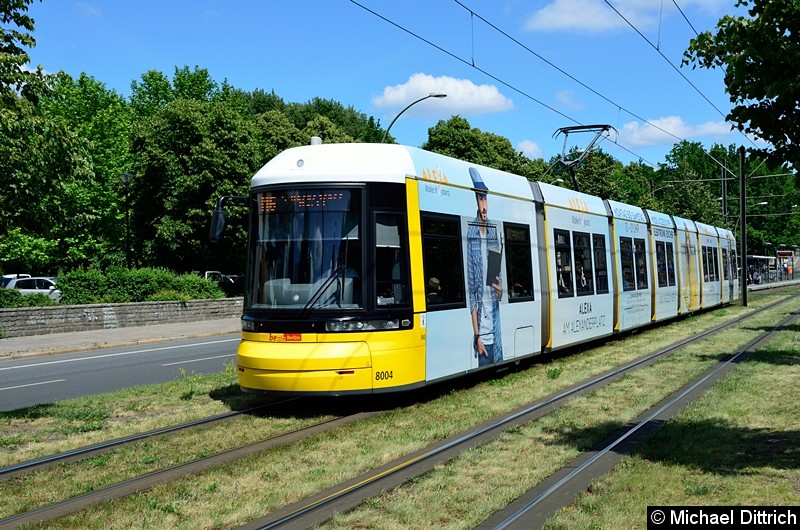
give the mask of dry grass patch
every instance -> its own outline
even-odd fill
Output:
[[[795,324],[745,361],[705,395],[667,425],[635,456],[622,463],[610,474],[598,482],[574,504],[551,519],[545,527],[550,529],[588,527],[592,525],[598,528],[640,528],[646,525],[645,517],[647,505],[767,505],[780,506],[797,505],[800,501],[800,408],[796,392],[800,378],[800,345],[798,337],[799,326]]]
[[[380,416],[308,439],[290,447],[276,448],[247,459],[86,510],[48,525],[57,528],[101,527],[106,528],[210,528],[235,526],[478,424],[495,415],[530,402],[637,357],[643,352],[661,347],[752,310],[764,303],[754,299],[749,309],[739,306],[683,320],[652,332],[636,334],[574,355],[564,356],[466,388],[455,388],[437,398],[390,411]],[[366,504],[364,508],[337,518],[331,527],[409,528],[470,527],[567,462],[605,433],[638,415],[641,409],[663,398],[664,393],[713,363],[716,358],[688,349],[680,359],[667,360],[582,398],[539,421],[507,432],[500,441],[469,452],[454,462]],[[757,328],[727,333],[731,341],[747,340],[758,332]],[[778,320],[776,309],[762,316],[764,324]],[[175,443],[168,440],[155,450],[166,451]],[[718,351],[719,343],[715,337],[713,347],[705,346],[705,351]],[[275,419],[256,419],[254,424],[274,423]],[[206,437],[220,439],[217,430]]]

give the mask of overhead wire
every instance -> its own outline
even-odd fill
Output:
[[[490,78],[549,110],[578,125],[583,125],[580,121],[547,104],[521,89],[515,86],[475,64],[474,19],[477,18],[489,27],[529,53],[597,96],[609,103],[617,107],[619,112],[625,112],[644,123],[679,141],[689,141],[662,128],[607,97],[545,58],[458,0],[453,0],[470,14],[472,38],[471,59],[467,60],[364,5],[355,0],[349,0],[354,4],[389,24],[453,58],[475,69]],[[637,33],[652,47],[658,52],[666,62],[719,113],[725,118],[724,114],[687,77],[674,66],[664,54],[607,0],[604,1]],[[615,140],[610,140],[613,144],[651,166],[658,167]],[[701,146],[705,154],[726,172],[733,174],[731,170]],[[686,16],[674,0],[674,4],[689,25],[696,32]],[[755,143],[744,135],[754,146]],[[605,136],[603,140],[609,139]]]
[[[662,132],[678,140],[686,140],[652,123],[602,94],[566,71],[553,63],[512,36],[465,5],[459,0],[453,0],[456,3],[486,24],[488,26],[508,39],[515,44],[578,84],[612,105],[632,116]]]
[[[659,47],[654,44],[629,20],[615,7],[607,0],[603,0],[606,4],[648,44],[666,61],[668,65],[680,75],[704,100],[728,122],[728,116],[717,107],[695,84],[690,81],[678,67],[674,65]],[[739,131],[745,139],[753,145],[753,147],[758,147],[754,141],[741,131]],[[694,30],[694,28],[689,22],[689,26]],[[683,12],[678,8],[679,11]]]
[[[545,103],[528,93],[482,68],[474,64],[471,60],[467,60],[392,20],[362,4],[356,0],[349,0],[355,5],[402,31],[429,45],[454,59],[471,67],[497,82],[566,119],[577,125],[585,125],[578,120]],[[636,157],[641,161],[653,167],[657,165],[615,141],[613,143],[621,149]],[[668,132],[661,130],[677,139],[682,140],[682,138],[675,136]],[[486,22],[484,19],[475,13],[482,21]],[[590,87],[586,86],[587,89],[592,90]],[[603,97],[600,93],[596,95]],[[575,81],[581,83],[576,78]],[[558,68],[554,65],[551,66]]]
[[[692,29],[696,36],[699,36],[699,34],[681,8],[678,4],[676,0],[672,0],[674,5],[687,23],[691,29]]]

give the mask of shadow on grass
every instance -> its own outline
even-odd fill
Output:
[[[456,391],[465,390],[482,383],[501,384],[503,377],[525,367],[525,364],[517,365],[512,363],[495,368],[456,377],[426,386],[404,391],[336,396],[322,396],[266,394],[255,394],[243,392],[236,384],[216,389],[208,394],[211,398],[222,402],[232,410],[242,410],[263,405],[264,409],[251,412],[256,416],[266,416],[280,418],[310,418],[326,415],[342,416],[362,412],[387,411],[430,402]]]
[[[759,349],[742,358],[736,359],[735,364],[760,363],[779,366],[791,366],[800,364],[800,351],[790,350],[773,350]],[[722,361],[730,356],[730,354],[724,353],[711,353],[707,354],[698,354],[698,358],[704,360]]]
[[[637,433],[615,447],[615,451],[622,454],[636,454],[646,459],[718,474],[739,474],[753,468],[800,469],[800,431],[780,428],[746,428],[722,419],[712,419],[693,421],[680,416],[668,421],[653,420],[642,426]],[[632,425],[624,426],[613,423],[605,423],[587,428],[576,428],[571,424],[559,425],[553,432],[556,443],[568,445],[582,451],[602,449],[619,438]],[[777,366],[800,365],[800,352],[793,350],[760,350],[738,361],[740,364],[765,363]]]
[[[733,425],[722,420],[690,421],[654,421],[647,423],[640,432],[615,447],[614,452],[628,455],[635,454],[645,459],[721,475],[736,475],[755,468],[769,468],[789,470],[800,469],[800,431],[757,428],[751,429]],[[627,429],[615,424],[607,423],[585,429],[561,429],[556,434],[554,443],[572,446],[582,451],[600,450],[619,438]]]
[[[639,454],[645,458],[720,474],[740,474],[744,469],[767,467],[778,469],[800,469],[800,432],[792,430],[751,429],[733,426],[721,420],[709,420],[700,422],[671,422],[663,426],[652,439],[641,447]]]

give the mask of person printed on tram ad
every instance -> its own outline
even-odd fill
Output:
[[[428,281],[426,285],[426,297],[427,303],[431,304],[442,303],[441,290],[441,286],[439,280],[435,277],[431,277]]]
[[[477,213],[475,220],[469,224],[467,235],[468,244],[467,269],[469,303],[473,336],[472,340],[473,355],[477,356],[479,367],[502,361],[503,357],[500,323],[500,302],[503,293],[501,273],[499,265],[502,250],[496,225],[488,219],[488,189],[475,168],[469,168],[475,190]]]
[[[587,286],[587,279],[586,279],[584,270],[583,266],[578,265],[578,282],[579,286],[585,290]]]
[[[564,274],[563,267],[559,264],[558,269],[558,288],[559,292],[563,294],[568,293],[568,289],[565,282],[564,278]]]

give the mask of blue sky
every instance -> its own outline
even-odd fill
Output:
[[[624,163],[641,159],[648,164],[660,164],[673,145],[680,140],[752,146],[751,142],[723,120],[731,107],[720,71],[680,67],[682,55],[694,33],[714,28],[721,15],[734,13],[735,0],[356,0],[159,0],[46,0],[32,4],[29,13],[34,18],[37,46],[30,51],[32,66],[41,65],[47,72],[65,71],[76,78],[82,71],[124,96],[129,96],[131,82],[150,69],[172,76],[176,67],[206,68],[214,80],[245,90],[271,90],[288,102],[305,102],[315,97],[332,99],[379,119],[384,127],[410,102],[435,91],[449,94],[445,99],[428,99],[412,107],[399,118],[390,131],[399,143],[418,146],[427,139],[427,129],[455,114],[466,118],[473,127],[508,138],[516,148],[530,156],[548,158],[561,154],[565,136],[553,137],[558,128],[583,124],[609,124],[617,131],[596,145]],[[593,139],[593,134],[570,134],[567,146],[583,147]]]

